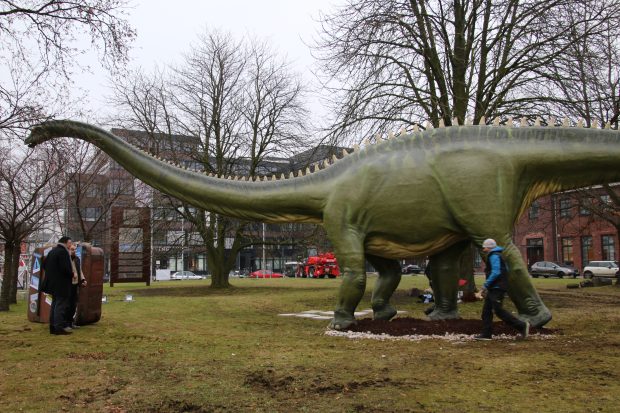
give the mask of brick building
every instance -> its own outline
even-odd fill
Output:
[[[534,202],[527,212],[522,216],[516,225],[513,238],[514,243],[518,246],[528,267],[538,261],[550,261],[571,265],[580,270],[589,262],[595,260],[618,260],[618,232],[615,226],[608,221],[601,218],[593,211],[600,210],[602,206],[609,205],[608,212],[611,216],[615,213],[609,197],[601,188],[593,190],[594,197],[585,198],[582,194],[572,191],[558,193],[543,197]]]

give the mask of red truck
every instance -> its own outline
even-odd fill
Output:
[[[335,278],[339,276],[340,272],[336,258],[334,254],[330,252],[315,256],[311,256],[298,265],[296,273],[296,277],[309,278],[325,278],[326,275],[329,278]]]

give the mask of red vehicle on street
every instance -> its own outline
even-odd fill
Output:
[[[269,270],[258,270],[253,272],[247,277],[250,278],[283,278],[284,276],[283,274]]]
[[[302,264],[298,266],[296,276],[304,278],[325,278],[326,276],[329,278],[335,278],[341,275],[335,255],[330,252],[315,256],[309,256]]]

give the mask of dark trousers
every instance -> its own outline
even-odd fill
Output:
[[[484,302],[482,313],[482,318],[483,324],[482,335],[491,337],[493,330],[493,312],[503,321],[520,332],[524,331],[525,323],[514,316],[509,312],[503,308],[502,303],[506,293],[506,291],[499,289],[489,289]]]
[[[65,326],[69,327],[74,324],[74,317],[76,312],[79,296],[78,297],[79,292],[79,288],[77,284],[71,286],[71,294],[69,298],[69,303],[65,317],[66,322]]]
[[[66,316],[70,302],[70,297],[63,297],[54,295],[52,301],[49,323],[50,325],[50,333],[54,333],[61,330],[67,326],[66,321]]]

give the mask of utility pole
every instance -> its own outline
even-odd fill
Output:
[[[261,266],[263,270],[266,270],[266,262],[265,243],[265,236],[266,224],[264,223],[262,223],[262,261]]]

